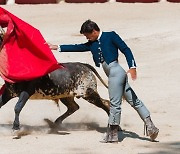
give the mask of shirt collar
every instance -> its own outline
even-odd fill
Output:
[[[101,30],[97,39],[98,41],[102,35],[102,31]]]

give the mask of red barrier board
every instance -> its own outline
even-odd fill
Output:
[[[6,4],[6,0],[0,0],[0,4]]]
[[[65,0],[65,2],[70,3],[104,3],[108,1],[106,0]]]
[[[180,0],[167,0],[168,2],[179,3],[180,3]]]
[[[116,2],[129,3],[153,3],[161,1],[159,0],[116,0]]]
[[[15,3],[20,4],[42,4],[53,3],[57,3],[57,1],[55,0],[15,0]]]

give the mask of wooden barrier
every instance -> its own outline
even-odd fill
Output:
[[[42,4],[53,3],[57,3],[57,1],[55,0],[15,0],[15,3],[20,4]]]
[[[129,3],[153,3],[161,1],[159,0],[116,0],[116,2]]]
[[[109,0],[65,0],[65,2],[70,3],[104,3],[108,1]]]
[[[180,3],[180,0],[167,0],[168,2],[179,3]]]
[[[0,4],[6,4],[6,0],[0,0]]]

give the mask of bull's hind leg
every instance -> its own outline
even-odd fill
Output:
[[[67,111],[62,115],[55,120],[55,124],[60,125],[64,119],[71,115],[72,114],[77,110],[79,109],[79,105],[74,101],[74,97],[70,97],[66,98],[62,98],[60,99],[63,104],[67,107]]]
[[[101,108],[109,115],[110,105],[110,101],[102,98],[100,96],[97,92],[92,89],[88,89],[87,94],[89,96],[83,97],[83,98],[92,104],[93,104],[98,107]],[[121,127],[119,125],[118,130],[118,131],[122,131]]]
[[[86,97],[83,97],[83,99],[84,99],[91,103],[92,104],[93,104],[98,107],[101,108],[109,115],[110,105],[110,104],[109,100],[106,100],[100,97],[100,96],[97,92],[92,89],[88,89],[87,92],[87,93]]]

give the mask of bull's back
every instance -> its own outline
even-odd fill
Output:
[[[77,96],[81,96],[85,95],[88,88],[96,89],[97,83],[96,85],[96,80],[91,70],[83,64],[81,63],[62,63],[63,66],[64,64],[64,68],[56,70],[41,78],[41,79],[37,86],[34,95],[30,98],[35,99],[56,99],[64,97]]]

